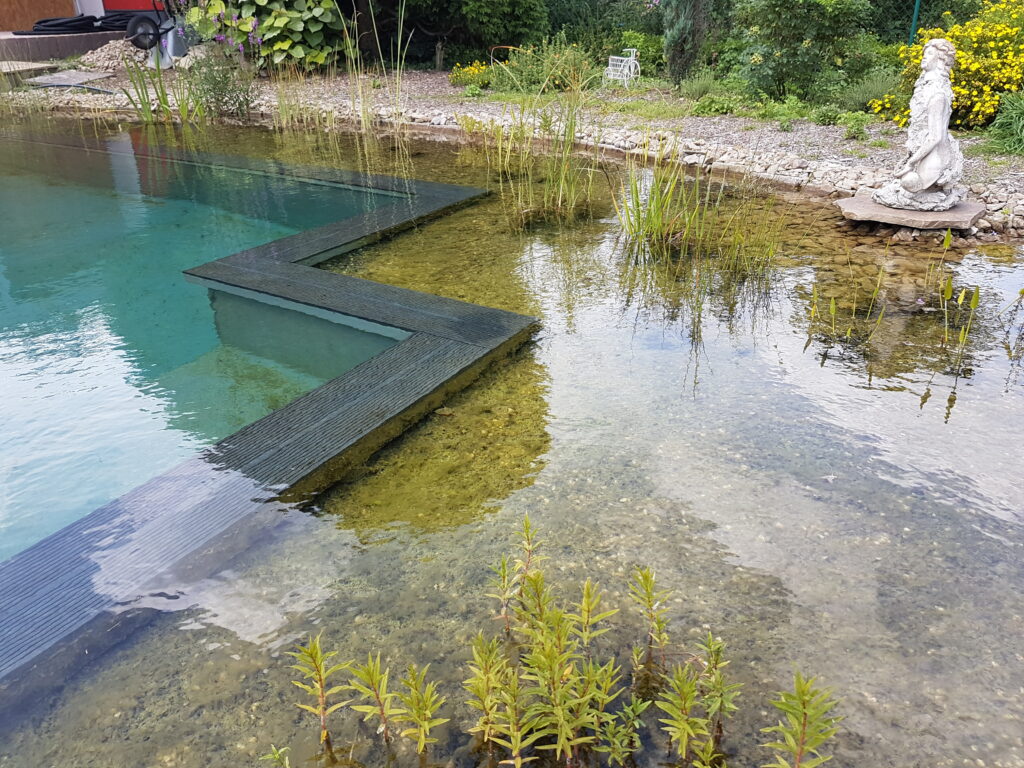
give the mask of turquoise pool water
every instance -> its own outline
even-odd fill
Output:
[[[180,461],[393,345],[397,339],[188,283],[180,271],[235,252],[368,211],[395,199],[391,195],[269,174],[148,158],[134,154],[128,137],[116,137],[103,152],[0,139],[0,422],[4,439],[0,445],[0,562]]]

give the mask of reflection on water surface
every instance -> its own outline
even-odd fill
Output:
[[[397,669],[412,659],[431,665],[450,701],[461,700],[468,640],[492,613],[483,596],[489,566],[504,552],[524,512],[546,533],[551,577],[566,586],[593,575],[620,601],[630,566],[647,562],[676,594],[671,630],[685,643],[711,627],[731,642],[736,673],[747,686],[743,713],[731,732],[736,765],[758,765],[765,695],[785,682],[795,661],[837,689],[846,716],[834,766],[1024,766],[1024,492],[1020,484],[1024,392],[1005,347],[1007,307],[1024,283],[1023,254],[1005,249],[952,253],[929,268],[930,245],[888,247],[837,230],[835,215],[819,206],[793,206],[782,266],[745,301],[732,292],[695,294],[676,270],[630,260],[617,240],[612,214],[565,232],[510,233],[493,198],[329,265],[360,277],[540,316],[537,340],[383,452],[358,477],[322,496],[315,516],[286,510],[262,543],[204,583],[168,585],[182,593],[171,612],[70,682],[58,702],[6,740],[0,765],[231,766],[251,764],[271,743],[293,745],[296,765],[315,751],[315,732],[295,707],[282,647],[319,628],[349,658],[378,647]],[[345,140],[232,131],[205,139],[235,150],[321,164],[359,165],[361,154]],[[933,295],[936,275],[952,275],[954,286],[982,289],[976,320],[955,370]],[[485,183],[486,171],[449,148],[415,144],[403,159],[417,176],[455,183]],[[859,337],[843,335],[855,296],[861,313],[876,287],[883,318]],[[443,763],[460,743],[465,709],[451,709],[438,756]],[[814,296],[823,308],[836,299],[837,334],[810,322]],[[360,739],[353,756],[372,764],[379,760],[349,720],[340,736]],[[377,147],[377,161],[390,164],[395,154]],[[641,762],[652,767],[662,756],[647,752]]]

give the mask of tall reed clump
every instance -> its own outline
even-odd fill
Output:
[[[200,123],[206,119],[206,106],[192,80],[183,76],[175,77],[169,84],[160,67],[150,69],[143,65],[125,57],[124,61],[129,87],[121,89],[141,123],[148,124],[160,122]]]
[[[614,202],[625,245],[621,283],[630,301],[686,319],[688,334],[695,351],[700,350],[704,319],[709,306],[729,324],[745,313],[754,322],[768,311],[776,282],[774,266],[788,218],[774,198],[755,194],[741,179],[734,188],[698,169],[690,176],[675,152],[660,152],[649,166],[631,159]]]
[[[397,129],[402,126],[403,101],[402,96],[407,52],[413,34],[406,24],[406,0],[399,0],[395,9],[395,30],[386,52],[383,45],[375,13],[368,13],[369,29],[364,23],[358,13],[342,28],[342,43],[349,94],[350,109],[357,129],[365,133],[371,132],[375,123],[374,102],[374,91],[383,91],[387,102],[386,117],[390,118]],[[365,56],[359,42],[364,37],[372,38],[375,50],[370,56]]]
[[[601,586],[587,579],[573,598],[564,598],[548,580],[539,534],[527,516],[520,535],[519,553],[503,558],[494,568],[490,596],[496,601],[497,635],[478,633],[471,643],[468,677],[463,684],[474,717],[468,731],[492,761],[517,768],[542,758],[568,767],[599,764],[602,759],[611,767],[633,765],[634,755],[647,747],[667,743],[679,768],[724,768],[727,724],[737,711],[741,685],[733,680],[724,642],[709,632],[704,641],[689,650],[672,643],[667,607],[672,593],[659,587],[652,569],[635,567],[628,591],[639,612],[633,653],[623,653],[608,641],[613,619],[625,613],[608,605]],[[408,739],[423,761],[433,729],[449,720],[437,716],[445,700],[427,678],[428,667],[409,666],[399,693],[388,689],[389,670],[372,654],[365,665],[336,665],[329,670],[351,669],[349,684],[331,687],[316,670],[328,663],[317,636],[292,654],[306,662],[297,666],[307,678],[324,682],[299,686],[316,696],[317,705],[299,705],[317,715],[322,744],[331,745],[324,716],[347,704],[331,702],[330,697],[344,690],[354,692],[356,703],[349,706],[371,723],[390,755],[395,735]],[[812,768],[829,758],[824,751],[839,722],[831,694],[797,672],[793,692],[781,692],[773,703],[785,719],[764,731],[780,736],[767,745],[778,768]],[[632,656],[632,671],[624,672],[619,656]],[[308,660],[322,658],[320,666]]]
[[[716,182],[700,168],[689,175],[676,152],[657,154],[650,170],[632,161],[627,167],[625,180],[616,199],[616,211],[627,243],[633,251],[645,251],[656,257],[678,254],[693,258],[716,259],[721,266],[738,273],[751,274],[764,271],[770,267],[778,249],[786,222],[771,199],[742,194],[738,199],[729,195],[729,187],[724,181]]]
[[[501,120],[486,124],[472,120],[461,120],[463,129],[482,144],[490,172],[497,180],[508,219],[514,230],[521,230],[540,222],[565,223],[590,214],[595,194],[595,181],[602,171],[599,157],[578,152],[577,137],[584,111],[592,98],[586,93],[591,84],[587,81],[570,83],[553,101],[542,96],[548,84],[546,80],[537,91],[526,96],[518,106],[506,108]],[[508,69],[508,65],[499,62],[496,66]]]

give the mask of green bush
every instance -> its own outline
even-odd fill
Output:
[[[696,102],[693,108],[693,114],[699,116],[713,116],[731,114],[738,110],[742,105],[742,100],[738,97],[733,95],[717,94],[712,93],[704,96]]]
[[[664,37],[657,35],[653,35],[631,30],[624,30],[621,36],[621,49],[637,49],[642,75],[652,77],[658,74],[664,65]]]
[[[405,29],[414,31],[410,43],[411,48],[418,48],[420,58],[432,60],[434,44],[439,38],[426,30],[440,30],[437,35],[443,34],[446,53],[453,60],[467,60],[485,55],[492,45],[521,45],[539,42],[549,29],[545,0],[405,0]],[[387,27],[389,16],[393,16],[397,3],[370,4],[376,11],[378,23]],[[385,40],[383,47],[387,50],[388,44]]]
[[[873,69],[866,73],[863,78],[850,84],[834,96],[834,101],[845,111],[867,111],[869,102],[883,98],[887,93],[891,93],[896,90],[900,82],[900,76],[897,71],[889,69]]]
[[[842,112],[837,119],[837,124],[845,129],[844,138],[850,140],[863,140],[867,138],[866,127],[875,121],[875,117],[871,114],[863,112]]]
[[[298,63],[308,67],[322,65],[328,62],[342,46],[342,31],[346,22],[334,0],[258,0],[239,4],[222,0],[208,0],[204,4],[191,7],[186,14],[186,23],[203,38],[217,41],[229,48],[248,55],[260,68],[268,63],[281,64],[288,62]]]
[[[746,71],[752,84],[772,97],[780,99],[791,93],[808,97],[824,67],[834,67],[844,60],[850,48],[855,45],[870,10],[869,0],[737,0],[737,20],[746,27],[745,33],[748,41]]]
[[[1017,92],[1003,95],[1000,102],[999,110],[989,129],[990,138],[998,151],[1009,154],[1024,155],[1024,93]]]
[[[575,43],[567,43],[565,33],[560,33],[552,38],[544,40],[540,45],[513,50],[507,62],[501,62],[491,67],[491,87],[497,90],[533,93],[567,90],[579,90],[595,87],[600,84],[601,70],[591,59],[588,52]]]
[[[822,126],[832,126],[837,124],[839,117],[843,110],[833,104],[826,104],[814,108],[809,115],[810,120],[816,124]]]
[[[669,74],[672,79],[678,81],[686,77],[696,62],[709,28],[709,20],[713,0],[664,0],[663,4],[665,39],[665,55]]]
[[[682,80],[677,84],[676,89],[681,97],[689,100],[698,101],[706,95],[713,92],[717,88],[718,84],[714,72],[708,69],[703,69]]]
[[[756,108],[754,113],[757,118],[764,120],[777,120],[791,124],[793,120],[805,118],[809,115],[810,111],[809,107],[797,97],[790,95],[783,102],[771,101],[764,101]]]
[[[195,56],[193,62],[188,70],[180,70],[178,75],[187,81],[195,97],[205,108],[209,115],[245,117],[250,113],[256,96],[253,72],[240,65],[234,56],[224,56],[218,50],[202,55]]]

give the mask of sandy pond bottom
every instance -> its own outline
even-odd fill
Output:
[[[787,684],[793,662],[836,689],[844,716],[835,766],[1024,766],[1024,490],[1021,485],[1024,384],[1006,349],[1016,338],[1003,309],[1024,284],[1024,254],[1009,249],[951,254],[945,267],[928,266],[929,246],[890,250],[839,232],[836,216],[815,206],[775,207],[789,217],[784,255],[769,287],[752,299],[713,295],[697,309],[684,285],[623,252],[610,206],[598,207],[594,220],[566,230],[510,234],[496,197],[328,266],[362,277],[539,316],[543,325],[534,342],[379,455],[360,476],[325,493],[313,514],[288,508],[260,543],[207,580],[167,585],[166,613],[114,651],[84,667],[46,707],[6,735],[0,749],[1,766],[172,766],[212,768],[252,765],[271,743],[292,745],[294,766],[315,752],[316,729],[299,709],[283,649],[318,629],[347,658],[378,648],[394,668],[429,662],[450,701],[435,759],[467,766],[462,692],[468,641],[494,613],[483,594],[489,567],[509,547],[524,512],[543,530],[551,579],[567,589],[589,574],[622,603],[631,565],[646,562],[673,593],[671,629],[677,641],[691,645],[709,627],[729,641],[736,678],[745,683],[742,712],[728,733],[733,766],[759,766],[768,692]],[[473,152],[413,143],[411,157],[342,140],[233,131],[203,138],[216,150],[392,172],[397,162],[417,177],[456,183],[487,184],[486,172]],[[810,303],[836,297],[840,327],[857,285],[862,307],[882,268],[883,316],[868,343],[844,344],[808,321]],[[943,318],[934,305],[935,274],[948,269],[958,289],[980,285],[982,301],[961,362],[942,349]],[[371,766],[384,762],[348,714],[338,725],[338,741],[356,740],[353,756]],[[607,645],[623,648],[637,637],[638,618],[628,610]],[[651,747],[639,761],[653,767],[665,756]]]

